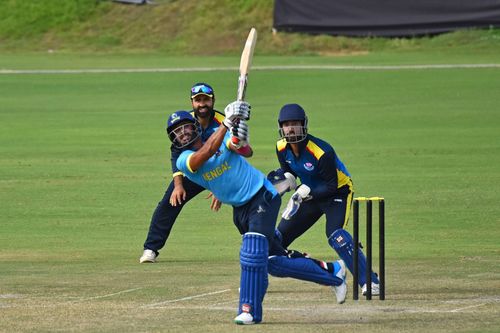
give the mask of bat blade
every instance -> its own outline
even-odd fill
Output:
[[[240,72],[238,83],[238,87],[237,100],[242,101],[245,99],[246,87],[247,87],[248,75],[251,65],[254,51],[257,39],[257,32],[255,28],[252,28],[249,33],[241,56],[239,72]]]
[[[255,28],[252,28],[249,33],[241,56],[239,72],[240,72],[238,83],[237,100],[241,101],[245,100],[246,89],[247,87],[248,75],[251,65],[254,51],[257,39],[257,32]],[[231,139],[234,144],[237,145],[239,144],[239,139],[233,136]]]

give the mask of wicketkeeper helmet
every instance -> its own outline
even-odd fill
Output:
[[[307,135],[307,128],[308,120],[304,110],[300,105],[296,104],[286,104],[281,108],[278,119],[280,137],[285,138],[287,142],[292,143],[297,143],[304,140]],[[283,123],[287,121],[300,121],[302,124],[302,126],[297,126],[293,134],[285,133],[283,130]]]

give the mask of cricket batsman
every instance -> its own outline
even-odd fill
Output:
[[[180,111],[171,115],[168,120],[167,131],[172,143],[183,149],[176,163],[180,171],[193,182],[212,192],[221,202],[233,206],[233,222],[242,236],[242,244],[240,250],[240,263],[241,269],[238,314],[233,321],[238,324],[255,324],[262,321],[262,304],[268,285],[268,273],[280,277],[291,277],[333,287],[338,303],[343,303],[346,297],[345,266],[342,260],[328,263],[310,258],[296,251],[287,251],[275,237],[275,226],[281,203],[281,198],[277,191],[264,174],[255,168],[243,157],[238,152],[239,145],[248,143],[248,128],[247,121],[250,116],[250,105],[242,101],[236,101],[225,107],[225,118],[222,124],[206,142],[201,141],[199,125],[196,119],[187,112]],[[239,140],[231,140],[235,136]]]

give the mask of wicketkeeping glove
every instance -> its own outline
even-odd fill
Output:
[[[238,149],[245,145],[249,143],[249,137],[248,126],[245,120],[239,120],[238,122],[234,123],[232,127],[230,129],[231,134],[231,138],[235,137],[239,140],[235,140],[231,139],[231,144],[237,148]],[[234,142],[236,141],[237,143]]]
[[[227,105],[224,110],[225,116],[223,123],[228,129],[232,127],[241,119],[246,120],[250,120],[250,111],[251,107],[249,103],[242,101],[236,101]]]
[[[282,214],[282,218],[286,219],[284,220],[289,220],[292,216],[296,214],[302,202],[309,199],[310,188],[307,185],[303,184],[301,184],[294,193],[289,200],[285,209]]]
[[[288,172],[284,172],[281,168],[268,172],[267,178],[273,185],[280,195],[282,195],[287,192],[294,190],[297,188],[296,178],[292,174]]]

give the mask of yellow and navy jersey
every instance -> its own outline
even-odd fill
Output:
[[[352,182],[351,177],[347,169],[335,152],[332,146],[326,142],[309,134],[306,139],[299,143],[300,153],[298,157],[295,156],[290,146],[284,138],[277,142],[276,151],[280,166],[284,172],[289,172],[300,179],[301,183],[311,187],[310,195],[315,199],[319,199],[328,197],[343,190],[352,190]]]
[[[201,138],[204,143],[218,128],[222,123],[225,117],[224,114],[214,109],[214,114],[207,128],[202,128]],[[176,167],[176,162],[183,150],[171,145],[170,149],[171,151],[171,161],[173,176],[174,177],[178,175],[182,175],[182,172]],[[192,112],[191,110],[191,115],[195,117],[194,109]]]

